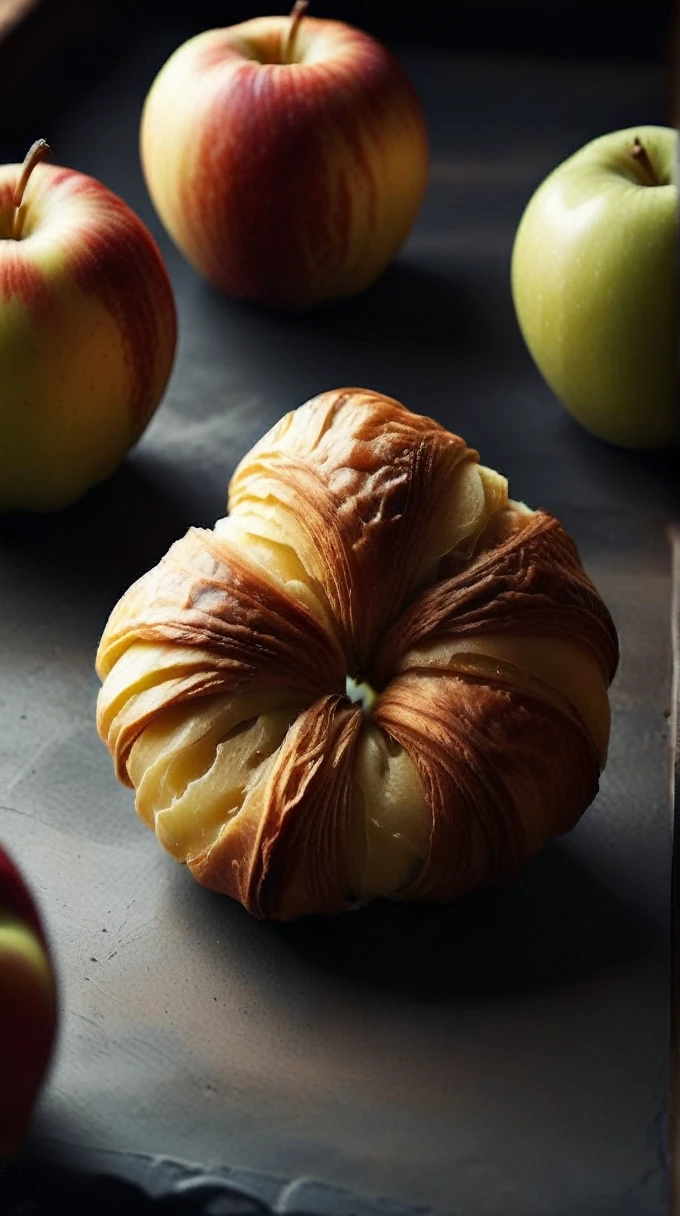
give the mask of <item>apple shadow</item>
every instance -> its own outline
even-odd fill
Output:
[[[414,262],[405,254],[390,264],[378,280],[357,296],[326,302],[308,310],[277,309],[232,300],[207,283],[202,286],[206,304],[220,325],[226,319],[230,325],[251,329],[255,333],[262,328],[271,329],[296,344],[301,338],[313,359],[319,349],[358,346],[380,354],[393,349],[431,353],[451,354],[457,352],[473,358],[488,350],[497,337],[497,330],[489,315],[488,303],[478,274],[467,277],[461,268],[456,276]]]
[[[203,923],[211,941],[229,942],[232,950],[242,946],[256,970],[262,968],[265,984],[272,969],[293,955],[305,968],[361,989],[378,989],[425,1002],[503,997],[563,987],[666,947],[661,935],[626,906],[560,844],[552,843],[531,863],[517,881],[502,887],[487,888],[449,905],[402,904],[379,900],[359,911],[328,918],[313,916],[288,924],[256,921],[235,902],[197,886],[187,873],[179,872],[174,881],[173,899],[192,906],[181,914]]]
[[[656,450],[640,451],[618,447],[592,435],[564,410],[559,419],[560,436],[575,456],[580,475],[584,480],[597,481],[602,489],[612,496],[620,495],[622,485],[626,487],[628,499],[664,515],[680,516],[680,441],[674,446]]]
[[[48,591],[65,585],[86,591],[89,598],[102,599],[111,604],[128,585],[159,560],[171,543],[184,533],[192,521],[181,504],[172,498],[168,488],[153,481],[138,467],[126,461],[107,481],[89,491],[75,505],[57,511],[44,513],[16,512],[0,515],[0,559],[10,568],[32,565]],[[4,590],[6,595],[11,591],[8,585]]]
[[[470,352],[484,348],[488,327],[473,288],[473,284],[404,259],[394,261],[375,283],[358,296],[325,304],[305,315],[305,324],[311,332],[380,345],[416,346],[421,349],[440,349],[448,353],[457,348]]]

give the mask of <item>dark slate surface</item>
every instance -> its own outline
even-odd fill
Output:
[[[432,137],[432,181],[419,223],[398,262],[365,297],[304,317],[275,315],[225,301],[195,276],[159,231],[135,157],[140,104],[154,73],[185,31],[162,26],[61,107],[45,105],[39,132],[54,144],[57,160],[100,177],[135,207],[158,236],[176,287],[181,330],[178,362],[166,400],[141,444],[110,483],[58,517],[0,522],[0,836],[21,857],[48,919],[62,981],[64,1027],[30,1152],[56,1151],[70,1158],[97,1149],[123,1174],[160,1154],[277,1179],[318,1178],[323,1185],[470,1216],[655,1216],[665,1210],[670,825],[667,802],[670,582],[667,525],[675,509],[670,458],[640,458],[608,449],[578,430],[555,403],[523,350],[508,293],[509,258],[515,225],[534,186],[557,161],[592,136],[633,122],[664,122],[665,81],[656,67],[477,60],[421,51],[405,55],[427,107]],[[446,909],[379,906],[329,923],[312,920],[285,928],[254,923],[241,908],[194,885],[135,819],[130,793],[117,786],[92,722],[97,685],[91,666],[99,634],[116,597],[191,524],[211,524],[222,511],[229,474],[255,438],[281,414],[319,390],[350,383],[375,387],[435,416],[480,449],[483,460],[509,474],[513,495],[555,512],[572,531],[620,629],[624,660],[613,692],[614,732],[600,797],[577,830],[536,859],[520,882]],[[24,136],[20,116],[0,160],[21,158]]]

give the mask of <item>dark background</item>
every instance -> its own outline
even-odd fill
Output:
[[[312,0],[311,15],[341,19],[360,26],[385,41],[407,47],[441,47],[461,54],[550,59],[665,64],[668,70],[668,122],[676,116],[678,19],[675,6],[665,0],[478,0],[463,4],[434,0],[424,3],[384,0]],[[0,44],[0,103],[5,98],[11,105],[0,116],[0,131],[18,139],[17,157],[23,155],[24,125],[36,121],[57,88],[63,96],[76,92],[97,75],[103,62],[122,52],[132,38],[163,22],[180,21],[186,36],[212,26],[221,26],[279,10],[278,5],[254,0],[169,0],[161,5],[157,0],[38,0],[33,13]]]
[[[479,0],[419,3],[414,0],[311,0],[310,15],[345,20],[386,39],[395,39],[415,46],[442,43],[459,51],[528,54],[657,60],[664,57],[671,14],[670,5],[661,0],[622,0]],[[229,24],[261,14],[288,10],[285,4],[210,0],[170,0],[164,7],[165,15],[189,16],[200,27]],[[101,5],[113,16],[126,8],[133,20],[154,21],[154,4],[134,4],[126,0],[120,5]]]

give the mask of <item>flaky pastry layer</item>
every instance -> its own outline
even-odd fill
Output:
[[[96,718],[120,780],[135,787],[137,811],[172,855],[186,863],[199,882],[237,898],[256,916],[288,920],[312,912],[332,914],[378,897],[448,902],[485,882],[511,877],[550,837],[571,828],[594,798],[610,735],[608,689],[618,662],[617,637],[610,615],[582,566],[574,543],[554,517],[509,500],[506,479],[479,464],[478,454],[440,425],[377,393],[347,388],[321,395],[284,417],[246,456],[231,479],[228,515],[211,530],[192,529],[122,597],[107,623],[96,658],[101,687]],[[347,695],[347,677],[374,690],[369,713]]]

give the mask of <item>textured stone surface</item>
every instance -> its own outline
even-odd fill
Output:
[[[136,208],[160,239],[177,292],[181,332],[178,362],[165,403],[143,441],[111,482],[59,517],[0,521],[0,833],[35,884],[56,951],[64,1015],[59,1051],[36,1127],[33,1151],[69,1154],[105,1148],[114,1172],[127,1175],[140,1154],[163,1154],[281,1179],[317,1178],[334,1187],[467,1216],[656,1216],[665,1210],[663,1114],[667,1085],[668,926],[670,861],[665,712],[669,706],[669,567],[666,525],[674,509],[670,460],[636,457],[600,446],[572,425],[543,386],[522,345],[512,312],[507,271],[514,228],[533,187],[558,160],[595,134],[638,121],[664,121],[664,78],[656,69],[480,60],[423,52],[407,58],[429,113],[433,159],[431,186],[421,218],[397,265],[365,297],[306,316],[282,316],[230,304],[199,280],[158,229],[135,157],[139,108],[154,73],[185,31],[160,25],[152,39],[109,66],[78,103],[44,105],[45,130],[61,161],[100,177]],[[509,478],[513,495],[557,513],[572,533],[620,628],[623,659],[613,693],[614,727],[609,764],[596,805],[571,837],[547,849],[518,883],[442,909],[380,906],[330,922],[308,921],[286,927],[255,923],[241,908],[194,885],[134,817],[131,793],[117,786],[92,722],[97,684],[91,664],[101,628],[118,595],[191,524],[212,524],[223,510],[227,481],[238,459],[268,425],[315,392],[345,383],[376,387],[459,432]],[[2,161],[24,154],[19,120],[11,146],[0,149]],[[310,1182],[287,1192],[301,1203],[319,1195]]]

